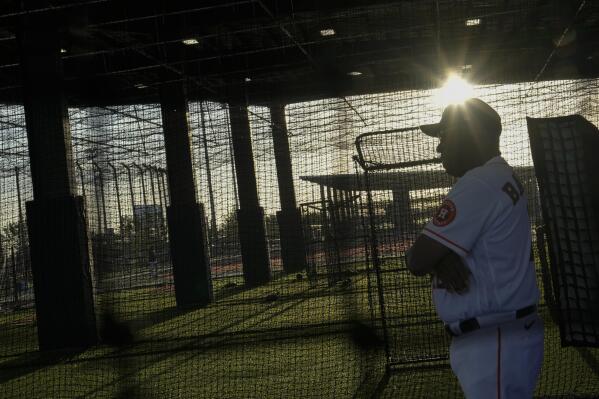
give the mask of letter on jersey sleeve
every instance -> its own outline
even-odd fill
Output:
[[[481,181],[467,177],[463,177],[457,182],[436,212],[435,216],[425,227],[422,233],[449,248],[461,256],[466,256],[479,238],[488,219],[497,203],[497,198],[493,194],[490,188]]]

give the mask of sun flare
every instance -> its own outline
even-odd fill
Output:
[[[435,100],[437,104],[444,108],[447,105],[460,103],[474,96],[474,91],[472,85],[460,77],[452,74],[448,78],[442,87],[438,89]]]

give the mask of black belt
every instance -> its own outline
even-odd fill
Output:
[[[449,335],[453,337],[468,333],[477,330],[481,328],[477,318],[469,318],[471,319],[464,320],[459,323],[461,334],[457,334],[452,331],[449,325],[445,325],[445,328]],[[537,305],[531,305],[517,310],[515,315],[515,319],[519,319],[527,316],[533,313],[537,310]]]

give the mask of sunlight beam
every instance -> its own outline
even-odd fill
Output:
[[[460,77],[452,73],[448,78],[444,85],[439,89],[435,96],[435,103],[444,108],[448,105],[461,103],[474,96],[474,91],[472,85]]]

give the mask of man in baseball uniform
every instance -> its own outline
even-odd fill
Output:
[[[478,99],[468,99],[464,103],[447,106],[438,124],[420,126],[423,132],[440,140],[437,150],[447,173],[458,178],[433,218],[425,227],[410,250],[408,256],[408,269],[417,276],[432,274],[433,300],[438,314],[452,338],[450,349],[450,364],[467,398],[532,398],[543,357],[543,327],[536,308],[539,296],[532,256],[531,231],[524,188],[506,161],[500,156],[499,143],[501,124],[500,116],[486,103]]]

